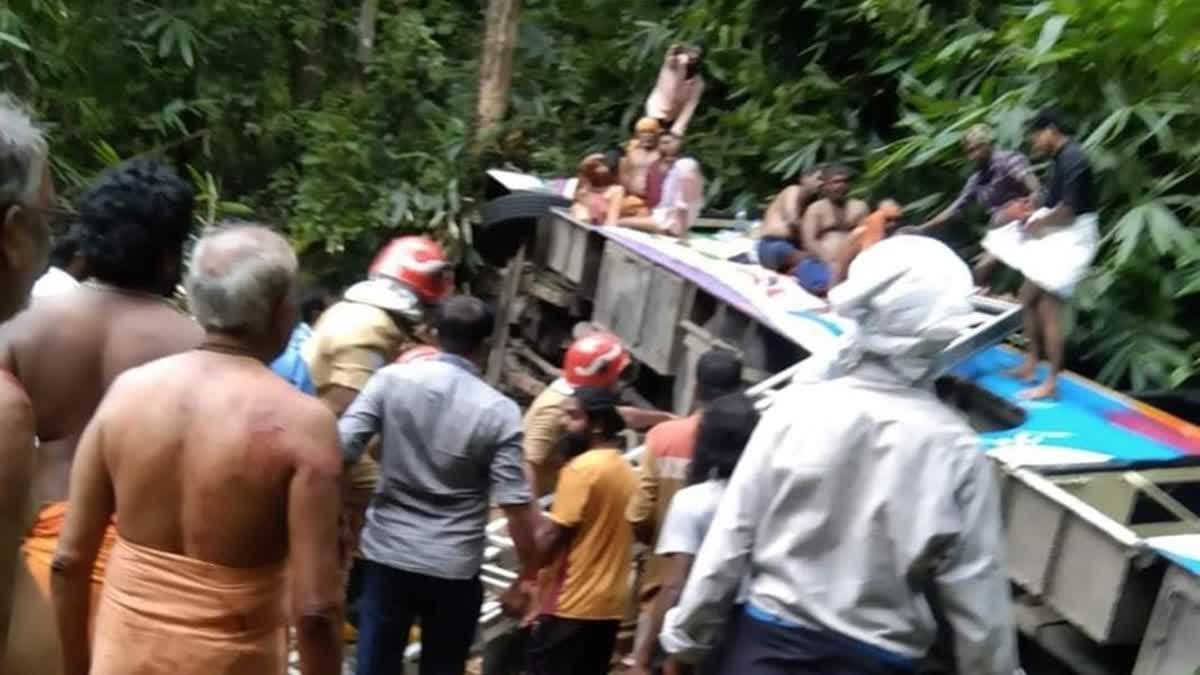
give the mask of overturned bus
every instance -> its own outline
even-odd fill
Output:
[[[1020,353],[1003,343],[1020,328],[1020,307],[988,297],[975,298],[975,321],[941,356],[933,373],[940,396],[964,412],[993,460],[1001,486],[1012,584],[1020,633],[1061,671],[1101,675],[1195,675],[1200,672],[1200,445],[1200,428],[1160,409],[1069,373],[1063,376],[1057,401],[1023,401],[1016,396],[1022,385],[1005,372],[1020,361]],[[508,387],[533,392],[556,374],[555,367],[576,323],[587,322],[620,336],[642,367],[634,396],[680,414],[690,411],[694,360],[717,344],[741,354],[747,366],[749,392],[764,409],[811,357],[829,350],[848,326],[792,281],[744,261],[754,243],[746,229],[728,221],[701,220],[686,247],[671,237],[585,224],[570,218],[564,182],[492,170],[479,245],[503,271],[494,287],[501,319],[488,374]],[[500,519],[492,523],[484,583],[500,591],[516,577],[511,544]],[[488,602],[481,620],[480,638],[484,643],[508,629],[496,603]],[[636,464],[641,448],[627,454]]]

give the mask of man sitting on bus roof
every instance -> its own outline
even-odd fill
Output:
[[[785,188],[774,197],[765,214],[757,248],[759,265],[780,273],[787,273],[797,265],[804,255],[801,229],[804,215],[810,205],[818,196],[821,185],[821,168],[817,167],[803,174],[796,183]]]

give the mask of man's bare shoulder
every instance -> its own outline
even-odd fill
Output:
[[[167,344],[175,344],[180,346],[181,350],[193,348],[203,340],[204,332],[201,326],[190,316],[170,304],[164,302],[145,305],[140,308],[138,314],[143,318],[158,327],[162,341]]]

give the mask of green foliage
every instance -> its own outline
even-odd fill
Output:
[[[380,242],[400,231],[431,230],[460,250],[468,241],[483,164],[504,164],[549,175],[570,174],[581,155],[624,142],[671,42],[695,41],[705,45],[706,96],[688,134],[689,151],[703,161],[712,206],[762,206],[781,184],[820,161],[843,160],[862,169],[858,192],[871,198],[898,197],[916,220],[931,215],[951,198],[969,172],[959,147],[961,130],[981,120],[993,124],[1004,147],[1023,146],[1021,126],[1035,108],[1053,102],[1068,114],[1093,157],[1102,190],[1104,249],[1075,303],[1078,364],[1112,382],[1142,386],[1183,383],[1197,372],[1200,289],[1200,177],[1200,79],[1200,4],[1192,0],[1010,0],[1006,2],[919,0],[633,0],[525,0],[508,119],[475,156],[470,150],[482,16],[481,3],[458,0],[380,1],[375,46],[366,67],[357,60],[358,3],[347,0],[214,0],[207,2],[14,0],[0,8],[0,87],[26,97],[53,126],[56,171],[67,196],[114,160],[157,148],[191,173],[201,195],[201,220],[250,215],[285,226],[315,277],[351,282]]]

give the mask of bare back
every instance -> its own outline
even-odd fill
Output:
[[[798,184],[787,187],[775,196],[764,215],[761,236],[793,240],[798,246],[802,243],[798,234],[803,212],[804,191]]]
[[[67,497],[70,468],[80,436],[109,386],[124,371],[162,357],[191,349],[200,343],[204,333],[196,323],[162,299],[83,286],[67,294],[44,298],[0,329],[0,356],[23,383],[37,412],[37,432],[40,442],[34,486],[34,498],[40,502],[62,501]]]
[[[113,389],[96,419],[104,462],[111,474],[120,536],[136,544],[228,567],[256,567],[277,563],[288,556],[290,491],[294,480],[310,481],[311,468],[333,476],[335,486],[341,463],[333,414],[316,399],[302,394],[255,360],[199,350],[156,361],[127,374]],[[329,509],[338,509],[335,488]],[[327,544],[332,549],[337,545],[335,536]]]

